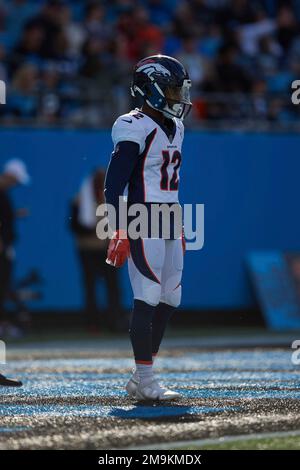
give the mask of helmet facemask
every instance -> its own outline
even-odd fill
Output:
[[[169,118],[175,117],[181,120],[184,120],[191,110],[192,104],[190,100],[190,96],[191,80],[185,79],[182,86],[167,86],[164,91],[165,100],[166,102],[165,106],[161,110],[165,117]]]

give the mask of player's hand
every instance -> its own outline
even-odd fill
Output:
[[[115,267],[121,267],[126,261],[130,254],[130,247],[129,242],[126,236],[126,232],[123,230],[117,230],[110,241],[108,249],[106,263],[111,265]]]
[[[185,256],[186,248],[186,242],[185,238],[184,227],[182,229],[182,234],[181,238],[182,242],[183,253]]]

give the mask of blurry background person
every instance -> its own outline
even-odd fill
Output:
[[[11,282],[14,254],[14,243],[16,238],[15,227],[15,221],[17,214],[14,209],[8,192],[14,187],[20,184],[28,184],[30,179],[25,165],[21,160],[14,159],[7,162],[3,172],[0,176],[0,338],[8,332],[15,328],[8,321],[7,314],[5,310],[5,303],[11,291]],[[0,374],[0,385],[9,386],[20,386],[23,384],[19,381],[11,380],[6,378]]]
[[[11,285],[14,257],[15,259],[14,244],[16,240],[15,223],[16,218],[25,215],[25,209],[20,209],[16,211],[13,206],[9,193],[11,189],[21,184],[28,184],[30,180],[25,164],[20,160],[16,159],[12,159],[5,164],[3,172],[0,176],[0,267],[1,265],[0,274],[0,335],[8,334],[15,329],[8,321],[8,317],[5,308],[5,303],[11,291]]]
[[[36,95],[38,79],[38,69],[33,63],[25,63],[17,70],[12,83],[9,99],[9,105],[12,118],[17,116],[20,120],[25,119],[32,119],[36,117],[38,108],[38,99]]]
[[[72,206],[71,228],[75,236],[77,249],[82,272],[83,284],[85,296],[85,320],[90,331],[97,332],[101,320],[112,330],[117,330],[122,327],[119,283],[116,270],[111,269],[106,262],[107,240],[101,240],[97,238],[96,231],[96,226],[100,219],[96,217],[96,210],[97,206],[104,203],[104,197],[103,193],[105,172],[101,169],[98,169],[84,180],[80,189],[79,193],[74,200]],[[106,321],[100,317],[97,302],[97,284],[99,280],[103,280],[106,286],[107,292],[108,307]]]

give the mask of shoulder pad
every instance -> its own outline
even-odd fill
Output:
[[[137,114],[137,111],[132,111],[132,112],[122,115],[116,120],[112,128],[112,139],[115,147],[118,142],[125,141],[130,141],[134,142],[138,144],[140,148],[140,153],[144,150],[145,144],[146,133],[144,128],[145,127],[141,125],[140,120],[133,114]]]

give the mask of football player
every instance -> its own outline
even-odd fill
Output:
[[[114,148],[106,175],[105,190],[106,202],[114,207],[117,214],[117,223],[108,249],[107,262],[116,267],[122,266],[128,258],[129,274],[134,296],[134,307],[129,331],[135,360],[136,368],[126,387],[127,392],[131,397],[140,401],[153,400],[172,400],[180,398],[180,394],[159,384],[153,373],[153,362],[158,352],[169,319],[181,300],[181,282],[185,244],[182,227],[180,227],[180,236],[141,237],[134,240],[127,236],[126,227],[121,227],[118,211],[119,198],[127,190],[127,206],[142,202],[150,213],[151,205],[156,204],[178,205],[179,174],[181,162],[181,151],[184,133],[183,120],[191,109],[190,94],[191,81],[183,65],[174,58],[162,55],[155,55],[143,59],[135,66],[131,90],[132,95],[142,101],[141,107],[119,117],[114,124],[112,130],[112,137]]]

